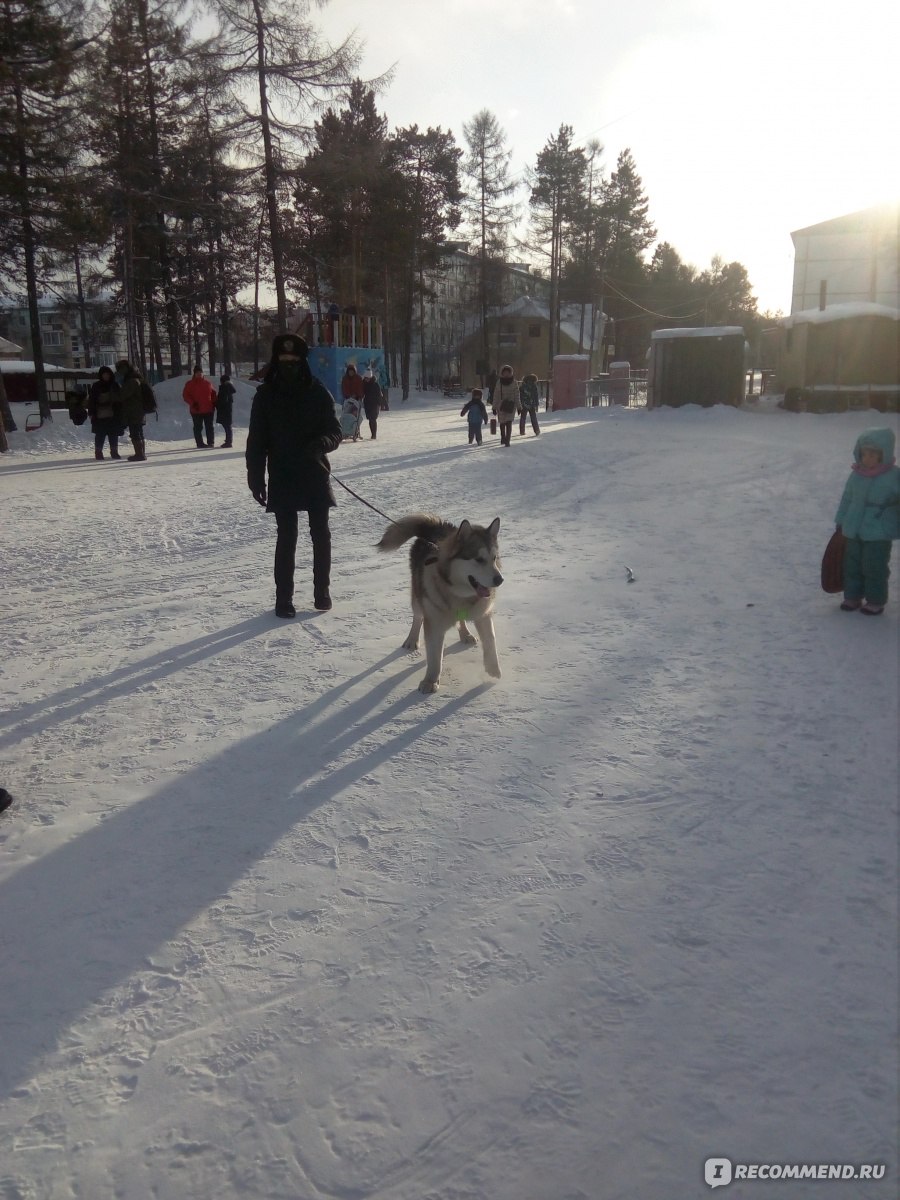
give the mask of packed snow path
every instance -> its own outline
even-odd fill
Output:
[[[0,819],[0,1196],[3,1200],[247,1198],[291,1200],[673,1200],[707,1194],[702,1163],[712,1155],[750,1162],[887,1162],[883,1184],[732,1184],[731,1197],[885,1197],[896,1194],[898,578],[884,618],[842,614],[818,588],[818,566],[859,429],[897,418],[698,410],[663,412],[596,410],[547,416],[540,436],[469,448],[457,403],[420,398],[383,416],[378,441],[344,445],[332,458],[335,474],[392,517],[422,509],[483,522],[500,515],[504,577],[496,616],[503,680],[486,680],[479,650],[449,643],[441,691],[420,696],[421,661],[398,649],[409,625],[406,555],[375,553],[384,522],[337,488],[332,613],[313,614],[308,539],[300,535],[295,622],[272,616],[274,525],[247,492],[239,428],[234,450],[194,451],[179,399],[166,398],[143,465],[93,461],[88,432],[61,427],[13,438],[14,452],[0,459],[3,541],[0,779],[17,801]]]

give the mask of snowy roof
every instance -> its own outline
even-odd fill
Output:
[[[12,359],[6,360],[0,359],[0,373],[14,374],[21,373],[32,374],[35,370],[35,362],[28,360]],[[71,369],[51,364],[44,364],[44,373],[71,373]]]
[[[779,324],[783,328],[788,329],[797,324],[812,323],[816,324],[862,316],[880,316],[900,321],[900,310],[888,306],[867,302],[849,302],[834,305],[821,309],[802,310],[780,320]]]
[[[679,328],[657,330],[652,333],[652,339],[663,339],[693,337],[707,337],[744,336],[744,329],[739,326]]]
[[[22,347],[0,336],[0,354],[9,354],[13,352],[21,352]]]
[[[816,234],[838,235],[848,233],[866,232],[880,227],[888,231],[896,232],[900,213],[900,205],[895,202],[873,206],[792,231],[790,237],[794,238]]]

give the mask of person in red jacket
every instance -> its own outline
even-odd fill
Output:
[[[346,369],[341,381],[341,391],[344,399],[352,398],[362,402],[364,396],[364,388],[363,381],[353,364],[349,364]]]
[[[183,399],[188,405],[192,416],[194,437],[198,448],[212,448],[214,444],[214,416],[217,394],[210,381],[205,378],[201,367],[196,365],[191,379],[183,387]],[[205,431],[205,444],[202,438]]]

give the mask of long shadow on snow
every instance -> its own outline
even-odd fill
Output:
[[[423,698],[414,692],[383,703],[422,666],[416,662],[332,712],[336,697],[399,658],[395,651],[282,722],[234,746],[33,863],[24,866],[0,888],[0,909],[9,916],[0,926],[0,953],[3,963],[3,1052],[0,1061],[0,1095],[8,1094],[32,1074],[41,1056],[54,1050],[63,1034],[88,1007],[146,962],[146,958],[222,895],[291,828],[371,771],[405,753],[423,736],[449,721],[490,686],[482,683],[385,739],[390,722],[417,711]],[[368,737],[380,740],[340,767],[327,766]]]
[[[127,695],[153,681],[226,651],[251,638],[273,632],[273,618],[267,614],[246,619],[224,630],[219,630],[176,647],[169,647],[137,663],[124,664],[103,677],[74,685],[39,701],[25,704],[0,714],[0,728],[11,727],[10,732],[0,735],[0,749],[14,744],[53,725],[79,717],[94,707],[118,696]],[[314,618],[311,612],[300,618],[300,622]]]

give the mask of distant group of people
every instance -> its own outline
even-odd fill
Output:
[[[362,405],[369,427],[371,440],[377,439],[377,425],[380,412],[387,407],[386,395],[374,373],[369,367],[361,377],[353,364],[348,364],[341,381],[342,400],[355,399]]]
[[[537,414],[540,398],[536,374],[530,373],[525,375],[520,384],[516,382],[513,369],[510,365],[503,365],[498,375],[494,370],[487,376],[488,401],[499,428],[502,446],[508,447],[511,441],[512,427],[515,417],[519,415],[519,433],[524,437],[526,430],[526,420],[529,416],[534,435],[539,436],[541,432]],[[468,418],[468,444],[482,444],[482,427],[488,423],[488,416],[483,389],[474,387],[470,400],[463,406],[460,415]]]
[[[157,410],[153,391],[138,371],[127,359],[122,359],[114,367],[100,366],[97,379],[89,389],[85,406],[94,436],[95,460],[104,460],[107,444],[110,459],[120,460],[119,439],[128,431],[134,451],[126,460],[130,462],[143,462],[147,459],[144,429],[147,416]],[[214,417],[224,429],[223,449],[233,446],[232,427],[235,390],[229,373],[222,374],[217,392],[198,365],[183,390],[183,399],[188,405],[192,417],[194,437],[198,448],[212,448],[214,444]],[[83,418],[85,409],[78,403],[72,417],[76,420],[79,407]]]
[[[87,412],[94,435],[95,459],[104,460],[104,446],[109,445],[109,457],[116,460],[121,458],[117,444],[127,428],[134,451],[126,460],[130,462],[146,461],[146,446],[144,431],[146,415],[154,410],[155,401],[148,400],[141,376],[127,359],[118,361],[114,369],[106,365],[99,368],[97,380],[92,384],[87,397]]]
[[[194,436],[197,447],[201,449],[214,447],[214,418],[223,427],[225,434],[221,448],[231,448],[233,444],[233,404],[236,390],[227,371],[221,376],[218,392],[205,376],[200,366],[195,366],[191,379],[183,387],[182,398],[188,405],[192,419]]]

